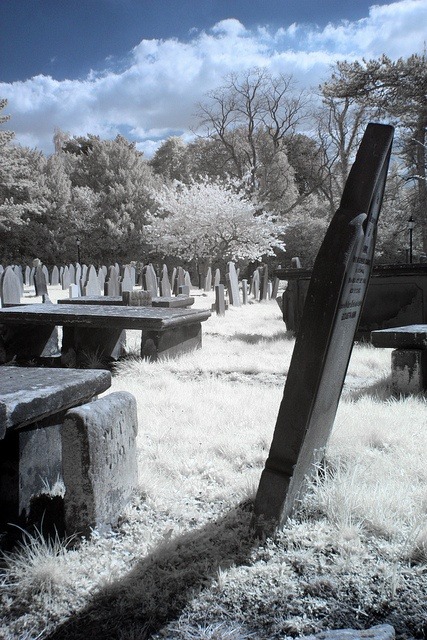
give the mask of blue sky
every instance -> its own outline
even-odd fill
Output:
[[[55,126],[74,134],[94,133],[106,138],[125,133],[150,157],[162,139],[172,135],[180,135],[189,140],[196,104],[209,89],[219,85],[226,74],[256,66],[267,67],[273,73],[292,74],[302,87],[316,86],[329,75],[331,64],[340,59],[373,58],[385,53],[393,58],[423,52],[427,37],[427,0],[404,0],[370,3],[362,0],[46,0],[0,0],[0,96],[8,99],[8,112],[12,117],[9,125],[20,143],[51,152]]]

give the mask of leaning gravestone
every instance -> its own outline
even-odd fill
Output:
[[[305,478],[313,472],[314,465],[321,457],[332,428],[372,267],[377,222],[384,190],[393,136],[393,127],[387,125],[369,124],[366,130],[345,186],[340,206],[331,222],[315,262],[300,326],[295,345],[269,454],[260,482],[255,502],[254,525],[259,534],[269,532],[282,525],[291,512],[303,488]]]
[[[252,275],[251,287],[251,291],[253,298],[257,300],[259,298],[260,286],[260,276],[259,271],[257,268]]]
[[[204,286],[204,291],[206,292],[210,292],[212,288],[212,270],[210,266],[209,266],[205,277]]]
[[[227,272],[226,277],[229,296],[230,304],[239,307],[240,305],[240,300],[239,291],[238,278],[236,270],[234,263],[230,261],[227,266]]]
[[[170,284],[168,274],[168,270],[166,264],[164,264],[162,270],[162,276],[160,284],[160,288],[161,296],[166,297],[171,297],[172,293],[171,285]]]
[[[35,292],[36,296],[42,296],[48,294],[46,277],[45,272],[42,266],[37,266],[34,275],[34,280]]]

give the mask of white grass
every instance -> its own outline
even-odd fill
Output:
[[[390,352],[363,345],[355,346],[331,439],[324,460],[291,522],[273,539],[254,541],[248,534],[250,507],[268,451],[294,342],[286,332],[275,302],[231,308],[222,319],[215,316],[203,324],[203,349],[170,361],[148,363],[134,356],[116,365],[112,390],[129,390],[137,397],[139,421],[138,448],[140,487],[132,503],[124,511],[114,532],[97,532],[74,548],[50,547],[37,538],[28,542],[28,549],[9,556],[3,570],[1,638],[133,638],[234,640],[288,638],[329,628],[351,627],[364,628],[386,621],[395,626],[398,639],[422,638],[426,631],[427,521],[427,475],[425,459],[427,440],[427,418],[425,397],[392,398],[389,388]],[[213,298],[197,295],[195,306],[209,308]],[[138,334],[129,332],[129,351],[137,353]]]

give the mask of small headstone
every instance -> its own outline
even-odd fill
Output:
[[[44,265],[42,265],[42,270],[44,274],[46,283],[46,285],[50,285],[49,274],[47,267]]]
[[[291,267],[294,268],[301,269],[301,262],[299,257],[293,257],[291,260]]]
[[[275,277],[273,281],[271,294],[270,298],[275,300],[276,299],[278,295],[278,291],[280,282],[280,279],[277,277]]]
[[[73,283],[69,285],[69,298],[71,299],[80,297],[80,289],[78,285],[74,283]]]
[[[20,304],[21,300],[21,284],[17,275],[12,267],[8,266],[0,275],[0,299],[3,306]]]
[[[134,291],[123,291],[122,298],[124,305],[129,306],[152,306],[152,297],[150,291],[140,290]]]
[[[172,272],[171,281],[171,288],[172,292],[175,292],[176,290],[175,286],[177,274],[177,270],[176,267],[174,267]]]
[[[120,292],[120,287],[119,278],[115,266],[111,266],[108,273],[108,277],[105,282],[104,289],[104,294],[107,296],[117,296],[121,295]]]
[[[278,416],[269,455],[259,485],[254,508],[254,524],[258,532],[266,533],[283,524],[292,511],[295,502],[300,496],[307,477],[313,474],[315,463],[321,459],[334,421],[372,268],[377,223],[385,185],[393,135],[393,127],[387,125],[369,124],[366,130],[345,186],[339,209],[331,221],[315,262]]]
[[[224,292],[225,288],[223,284],[219,284],[215,286],[215,310],[217,315],[221,316],[225,316],[225,297]]]
[[[47,285],[45,273],[42,267],[38,266],[35,271],[34,278],[34,283],[36,296],[41,296],[48,293],[47,289]]]
[[[269,266],[265,265],[263,266],[258,268],[260,273],[260,300],[264,301],[268,299],[268,267]]]
[[[190,288],[189,286],[184,284],[179,287],[178,295],[190,296]]]
[[[132,281],[129,267],[127,265],[124,269],[123,277],[121,282],[120,285],[121,294],[126,291],[132,292],[133,288]]]
[[[103,272],[105,277],[108,275],[108,270],[106,266],[104,265],[102,265],[101,268]]]
[[[228,270],[227,274],[227,279],[229,298],[231,305],[239,307],[240,305],[240,301],[238,281],[236,270],[233,262],[228,262],[227,268]]]
[[[253,274],[252,276],[251,291],[253,298],[257,300],[259,299],[260,289],[260,275],[258,269],[256,269]]]
[[[215,272],[214,279],[214,288],[221,283],[221,274],[219,269],[217,268]]]
[[[189,287],[189,290],[192,286],[191,279],[190,275],[188,271],[185,271],[184,280],[184,284]]]
[[[153,297],[157,297],[158,288],[157,275],[152,264],[150,263],[144,268],[145,290],[150,291]]]
[[[171,297],[172,293],[171,285],[170,285],[167,266],[165,264],[163,265],[162,276],[160,286],[161,296],[166,297]]]
[[[31,270],[29,266],[27,265],[25,269],[25,285],[28,286],[29,286],[31,282],[30,278]]]
[[[80,280],[81,268],[78,277],[77,281],[76,278],[76,267],[73,265],[75,264],[70,263],[68,266],[69,275],[70,281],[70,283],[76,283]],[[79,265],[78,265],[79,267],[81,266]]]
[[[212,271],[211,267],[208,267],[205,279],[204,286],[204,291],[206,292],[210,292],[212,289]]]
[[[24,289],[24,278],[23,274],[22,269],[19,265],[13,265],[13,270],[19,281],[21,290],[21,295],[23,295]]]
[[[100,268],[98,272],[98,279],[100,290],[100,292],[104,293],[105,278],[105,274],[103,268]]]
[[[133,264],[129,266],[130,275],[132,286],[132,288],[136,286],[136,269],[134,265]]]
[[[243,279],[242,282],[242,297],[243,305],[246,305],[248,301],[248,283],[246,279]]]
[[[52,286],[56,286],[59,285],[59,271],[57,266],[55,264],[54,267],[52,269],[51,280],[51,284]]]
[[[175,294],[179,293],[179,288],[183,285],[185,284],[185,274],[184,270],[180,265],[177,270],[174,289],[173,290]]]
[[[62,273],[61,282],[62,290],[67,290],[72,282],[72,280],[70,276],[69,267],[65,266]]]
[[[87,280],[86,285],[84,291],[84,295],[90,297],[97,296],[101,296],[101,291],[97,273],[95,267],[92,265],[90,265],[88,271]]]
[[[88,267],[86,264],[82,264],[81,267],[81,274],[80,279],[84,284],[85,287],[87,281],[88,275]],[[77,281],[78,267],[76,267],[76,283]]]

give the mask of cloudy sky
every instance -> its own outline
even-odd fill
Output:
[[[330,74],[330,65],[339,59],[373,58],[385,53],[394,59],[425,51],[427,39],[427,0],[403,0],[372,3],[365,0],[0,0],[0,98],[8,98],[7,111],[12,117],[7,126],[15,131],[18,142],[50,153],[53,149],[52,138],[55,127],[76,135],[90,133],[110,138],[120,133],[133,140],[149,158],[162,140],[171,135],[181,135],[187,140],[194,121],[195,105],[209,89],[219,85],[226,74],[256,66],[266,67],[273,73],[293,74],[302,87],[316,86]]]

